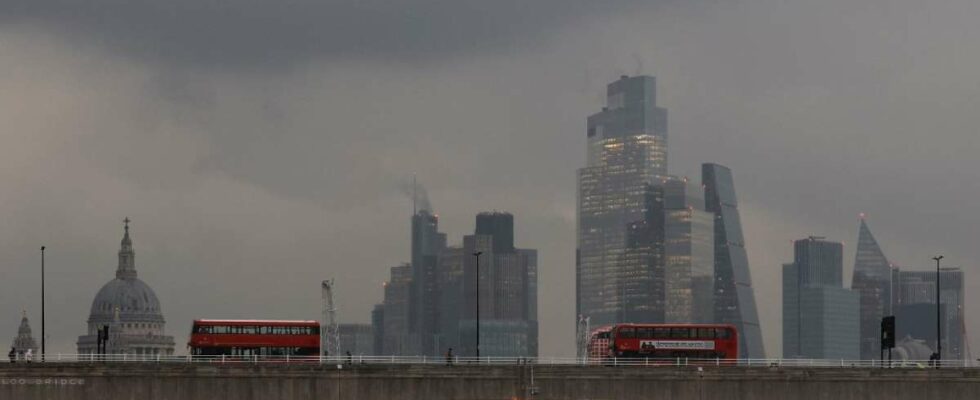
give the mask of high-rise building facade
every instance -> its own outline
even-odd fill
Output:
[[[714,323],[714,215],[703,210],[703,198],[699,188],[691,186],[686,178],[669,177],[664,180],[664,263],[665,323]]]
[[[717,322],[734,324],[740,334],[740,342],[739,357],[744,358],[765,358],[765,352],[752,284],[746,249],[740,221],[732,172],[729,168],[716,164],[707,163],[702,165],[702,179],[705,195],[705,210],[714,215],[714,272],[715,284],[714,317]]]
[[[908,335],[913,339],[923,340],[934,352],[936,348],[935,316],[936,312],[936,270],[907,271],[895,268],[893,272],[893,308],[896,314],[896,337],[901,338]],[[963,271],[959,268],[941,268],[939,275],[941,309],[942,358],[946,360],[963,359],[969,356],[967,350],[965,320],[965,296]]]
[[[844,359],[852,360],[860,356],[859,340],[859,294],[842,286],[843,256],[843,245],[838,242],[829,242],[817,236],[794,241],[794,262],[783,266],[783,358]]]
[[[339,324],[338,331],[340,343],[340,355],[344,355],[348,353],[355,356],[374,356],[374,337],[373,326],[370,324]]]
[[[375,355],[385,355],[384,344],[385,337],[384,330],[384,304],[376,304],[373,309],[371,315],[371,321],[373,341],[372,352]]]
[[[414,337],[410,331],[410,302],[412,290],[412,273],[410,264],[404,264],[390,268],[390,279],[384,283],[384,299],[382,308],[378,313],[382,317],[380,330],[383,336],[381,346],[383,355],[418,355]]]
[[[812,236],[806,239],[794,241],[794,264],[798,274],[798,281],[800,286],[821,286],[842,287],[843,259],[843,243],[827,241],[822,237]]]
[[[438,256],[446,246],[446,234],[438,232],[438,216],[432,214],[430,210],[423,209],[418,211],[412,216],[411,228],[411,264],[412,278],[411,282],[412,292],[410,299],[410,319],[409,327],[413,340],[413,353],[425,355],[437,355],[436,344],[439,292],[437,281]]]
[[[537,306],[537,251],[533,249],[518,249],[513,246],[513,217],[510,213],[488,212],[478,214],[476,234],[463,237],[462,251],[462,306],[458,325],[459,343],[458,354],[472,356],[476,355],[477,313],[479,308],[479,347],[481,356],[536,356],[538,343]]]
[[[607,104],[602,111],[589,117],[587,123],[587,166],[578,170],[576,282],[576,309],[578,315],[589,317],[594,326],[623,322],[659,322],[663,320],[663,271],[656,268],[663,256],[662,229],[662,214],[650,210],[662,203],[662,191],[657,191],[656,186],[667,174],[667,111],[656,104],[656,79],[649,76],[623,77],[607,86]]]
[[[892,267],[862,216],[859,230],[851,288],[860,294],[860,359],[874,359],[879,357],[881,348],[880,335],[880,324],[883,317],[893,315],[891,287]]]
[[[426,210],[420,210],[412,218],[412,263],[392,268],[390,280],[385,283],[385,300],[372,312],[377,355],[444,355],[451,347],[457,355],[471,356],[476,354],[476,329],[477,301],[479,306],[481,356],[537,356],[537,252],[533,249],[521,249],[514,246],[513,215],[505,212],[480,213],[476,218],[477,234],[464,236],[462,246],[446,246],[446,234],[438,232],[438,218]],[[478,259],[472,254],[481,252],[479,269],[475,268]]]

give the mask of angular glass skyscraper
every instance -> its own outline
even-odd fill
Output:
[[[880,322],[884,316],[893,315],[891,290],[892,268],[862,216],[860,226],[854,265],[852,284],[852,289],[860,294],[860,359],[874,359],[880,357]]]
[[[715,321],[734,324],[741,335],[739,358],[765,358],[765,353],[750,274],[747,256],[737,204],[732,174],[729,168],[716,164],[707,163],[702,165],[702,181],[705,192],[705,210],[714,214],[715,300]]]
[[[576,270],[576,308],[578,315],[590,318],[593,326],[624,322],[663,322],[663,270],[656,267],[663,255],[663,213],[653,211],[662,206],[663,190],[656,187],[667,172],[667,110],[656,106],[656,80],[649,76],[623,77],[607,86],[607,106],[600,112],[589,117],[587,124],[587,166],[578,170],[578,216]]]

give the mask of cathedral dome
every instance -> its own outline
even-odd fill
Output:
[[[118,267],[114,278],[105,284],[96,295],[91,305],[87,333],[79,336],[77,344],[79,354],[131,354],[147,356],[162,355],[172,355],[174,351],[174,337],[164,334],[165,322],[159,300],[151,287],[137,277],[135,265],[135,255],[129,233],[129,218],[125,222],[125,231],[118,254]],[[99,334],[110,328],[108,338],[104,338]]]
[[[95,323],[99,326],[113,322],[118,308],[119,322],[164,322],[160,303],[155,293],[151,287],[137,277],[135,265],[135,255],[129,233],[128,219],[126,219],[125,232],[118,255],[119,261],[115,279],[108,282],[99,291],[92,302],[88,323]]]
[[[116,307],[119,307],[119,317],[121,322],[164,322],[163,318],[160,303],[152,288],[138,278],[117,278],[110,281],[103,286],[95,297],[91,307],[89,321],[109,322],[113,320]]]

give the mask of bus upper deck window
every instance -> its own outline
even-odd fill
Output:
[[[622,338],[630,339],[635,337],[635,328],[631,327],[624,327],[619,330],[619,336]]]
[[[716,336],[716,338],[721,339],[729,339],[730,337],[730,333],[728,329],[726,328],[716,328],[715,332]]]

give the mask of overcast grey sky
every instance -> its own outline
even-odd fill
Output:
[[[773,0],[537,1],[418,0],[154,1],[7,0],[0,3],[0,255],[0,337],[14,338],[21,308],[27,309],[39,333],[38,247],[48,245],[48,341],[51,352],[73,353],[94,293],[113,276],[124,216],[131,217],[139,276],[156,289],[180,352],[194,317],[318,318],[320,279],[335,278],[341,320],[366,323],[390,267],[408,259],[411,204],[400,189],[417,173],[453,242],[472,230],[475,212],[494,208],[515,213],[519,246],[539,248],[543,355],[571,355],[573,351],[575,170],[584,165],[585,117],[602,107],[605,84],[623,74],[647,73],[658,77],[660,102],[670,113],[670,171],[697,178],[701,162],[718,162],[734,169],[767,349],[771,357],[780,355],[780,264],[791,258],[790,240],[820,234],[846,243],[845,275],[849,278],[860,212],[864,212],[887,255],[898,265],[925,269],[936,252],[967,271],[968,297],[980,289],[979,203],[980,49],[980,4],[974,0],[829,0],[814,2]],[[980,344],[980,314],[967,303],[967,321],[974,349]]]

